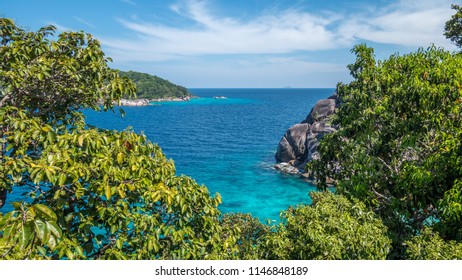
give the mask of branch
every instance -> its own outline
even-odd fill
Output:
[[[388,168],[391,172],[396,174],[400,172],[399,171],[396,167],[394,168],[392,167],[388,164],[382,159],[380,157],[376,157],[384,166]]]
[[[0,107],[3,107],[4,103],[8,100],[11,95],[11,93],[7,94],[2,98],[2,100],[0,102]]]
[[[374,194],[379,197],[383,199],[388,203],[390,203],[391,199],[391,198],[384,195],[376,191],[374,187],[371,188]]]
[[[1,256],[0,258],[2,259],[11,252],[11,251],[18,243],[18,241],[16,241],[16,243],[11,247],[2,255]]]
[[[110,238],[110,242],[103,247],[99,249],[99,250],[90,256],[91,257],[96,257],[94,258],[99,259],[105,251],[114,245],[116,240],[115,237],[111,237],[113,238]]]
[[[31,243],[29,244],[30,248],[28,251],[27,255],[25,256],[23,260],[29,259],[28,258],[32,252],[33,246],[34,242],[35,243],[36,236],[34,233],[34,237]]]

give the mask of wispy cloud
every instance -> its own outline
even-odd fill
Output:
[[[62,25],[59,24],[55,22],[47,22],[47,25],[52,25],[56,27],[58,31],[63,32],[68,31],[75,32],[76,30],[72,28]]]
[[[377,7],[365,13],[347,14],[331,12],[318,15],[298,9],[290,9],[277,11],[272,8],[271,13],[266,12],[250,20],[215,15],[208,7],[207,1],[187,0],[168,6],[179,17],[191,22],[190,27],[177,27],[131,19],[118,19],[118,22],[134,34],[132,38],[103,38],[103,42],[120,60],[163,60],[187,56],[233,54],[281,54],[302,51],[314,51],[350,47],[359,40],[407,46],[427,46],[432,43],[450,48],[450,43],[442,36],[444,23],[451,15],[450,0],[420,0],[402,1],[383,7]]]
[[[96,26],[93,24],[81,18],[77,17],[74,17],[72,18],[79,22],[85,25],[94,29],[96,29]]]
[[[136,6],[136,3],[134,1],[128,0],[120,0],[121,2]]]
[[[147,56],[152,59],[176,56],[181,56],[215,54],[253,54],[288,53],[298,51],[331,49],[349,43],[327,28],[332,21],[328,18],[310,14],[299,10],[291,9],[274,14],[263,14],[248,21],[241,20],[237,18],[215,16],[208,8],[205,1],[187,1],[170,6],[171,10],[181,17],[191,21],[192,25],[188,28],[174,27],[152,23],[122,19],[117,20],[136,35],[136,38],[124,39],[104,39],[103,42],[114,51],[119,50],[135,51],[143,53],[153,52],[157,55]]]
[[[444,28],[444,24],[450,17],[453,11],[450,9],[451,1],[445,0],[422,0],[418,1],[414,0],[402,0],[395,4],[377,9],[367,14],[359,14],[352,16],[345,20],[337,32],[351,38],[365,40],[380,43],[393,44],[412,47],[425,47],[433,44],[450,48],[452,47],[449,41],[443,36]]]
[[[348,81],[350,78],[345,67],[345,55],[332,59],[325,55],[319,59],[312,57],[322,54],[316,51],[330,51],[342,48],[351,48],[354,44],[363,41],[397,46],[388,49],[391,53],[401,49],[427,47],[433,43],[448,49],[455,48],[443,36],[444,24],[454,12],[450,7],[450,0],[400,0],[384,6],[378,6],[370,3],[362,9],[337,11],[331,10],[316,14],[301,8],[277,9],[267,9],[252,18],[224,16],[212,8],[206,0],[182,0],[168,6],[170,13],[168,17],[174,19],[172,25],[135,17],[118,18],[117,22],[127,30],[125,37],[105,37],[101,39],[107,53],[118,62],[126,65],[135,62],[140,71],[152,72],[167,77],[184,77],[176,82],[190,86],[283,86],[282,82],[294,86],[333,86],[338,81]],[[150,62],[157,62],[154,70]],[[176,24],[182,22],[182,27]]]

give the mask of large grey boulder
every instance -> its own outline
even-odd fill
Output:
[[[325,134],[330,133],[337,129],[329,124],[329,117],[335,113],[338,103],[337,96],[333,95],[327,99],[319,100],[308,115],[302,122],[291,127],[283,136],[279,143],[275,157],[277,162],[276,168],[280,170],[284,170],[284,168],[278,168],[282,165],[285,166],[288,164],[298,169],[302,173],[307,162],[319,158],[319,154],[317,150],[320,140]]]
[[[295,159],[299,158],[306,157],[307,152],[306,147],[306,138],[310,125],[306,123],[299,123],[301,124],[296,124],[289,129],[282,138],[278,146],[276,154],[276,158],[278,162],[288,162]]]
[[[336,105],[336,100],[333,95],[328,99],[323,99],[318,101],[312,109],[311,111],[306,118],[302,123],[307,123],[312,124],[316,122],[321,122],[327,118],[329,116],[335,113]]]

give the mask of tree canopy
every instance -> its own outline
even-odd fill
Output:
[[[462,49],[462,7],[458,5],[453,4],[452,7],[456,12],[451,18],[450,20],[446,22],[444,35],[449,39],[457,46]]]
[[[402,257],[402,242],[420,233],[425,226],[432,226],[446,240],[461,241],[462,187],[462,117],[460,113],[462,109],[462,56],[433,47],[404,55],[393,55],[383,61],[376,61],[372,49],[361,44],[352,49],[357,56],[356,62],[348,66],[354,79],[350,84],[338,84],[337,90],[341,104],[333,122],[340,127],[338,131],[325,137],[320,146],[321,159],[312,163],[309,168],[314,169],[320,181],[319,186],[325,188],[324,180],[329,177],[337,180],[337,192],[362,201],[379,213],[393,238],[396,257]]]
[[[158,77],[150,74],[131,71],[125,72],[121,71],[120,74],[121,76],[126,77],[130,79],[136,84],[137,90],[137,98],[155,99],[160,98],[179,98],[186,97],[191,95],[186,88],[172,83],[167,80]]]
[[[119,72],[108,67],[109,58],[105,57],[97,40],[82,32],[66,32],[59,34],[56,41],[52,40],[54,27],[45,27],[36,32],[29,32],[17,27],[10,19],[0,19],[1,40],[0,81],[1,89],[0,124],[0,190],[4,193],[8,191],[23,192],[22,201],[12,202],[14,210],[0,216],[0,258],[94,259],[185,259],[224,258],[233,254],[234,239],[233,230],[222,236],[217,206],[220,202],[220,196],[211,197],[206,187],[199,185],[190,178],[176,175],[173,162],[166,159],[159,147],[147,140],[145,136],[128,131],[118,132],[86,127],[84,116],[76,109],[85,108],[99,109],[100,101],[107,110],[124,95],[134,95],[135,87],[130,80],[119,76]]]

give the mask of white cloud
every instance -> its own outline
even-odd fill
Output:
[[[169,6],[171,10],[184,20],[188,20],[192,23],[187,27],[176,27],[130,19],[118,19],[119,23],[135,34],[130,38],[106,38],[101,41],[109,48],[110,55],[117,54],[118,60],[147,60],[156,61],[191,56],[233,54],[281,54],[302,51],[314,51],[350,47],[359,40],[367,40],[373,42],[415,47],[428,46],[432,43],[449,48],[451,43],[443,37],[444,22],[449,19],[452,12],[450,8],[450,0],[401,0],[384,7],[369,8],[363,13],[343,14],[332,11],[318,15],[297,9],[278,11],[272,9],[247,21],[237,18],[218,16],[209,9],[206,1],[186,0]]]
[[[343,25],[339,28],[339,32],[357,39],[367,40],[378,43],[393,44],[410,47],[427,47],[432,44],[450,49],[452,48],[451,44],[443,35],[445,22],[448,20],[453,12],[450,7],[452,1],[442,0],[409,0],[407,1],[400,1],[395,4],[379,9],[368,15],[357,15],[345,21]]]
[[[135,34],[135,38],[125,39],[104,39],[103,42],[113,51],[119,50],[124,51],[134,51],[144,53],[156,53],[140,59],[161,59],[166,57],[217,54],[254,54],[287,53],[298,51],[311,51],[335,48],[340,44],[346,45],[333,32],[326,29],[331,20],[297,10],[288,10],[273,14],[267,14],[261,15],[249,21],[243,21],[236,18],[214,16],[207,8],[205,1],[188,1],[181,4],[170,5],[170,9],[182,17],[191,21],[191,27],[173,27],[152,23],[121,19],[118,21]],[[123,59],[133,59],[133,56],[129,55]]]

